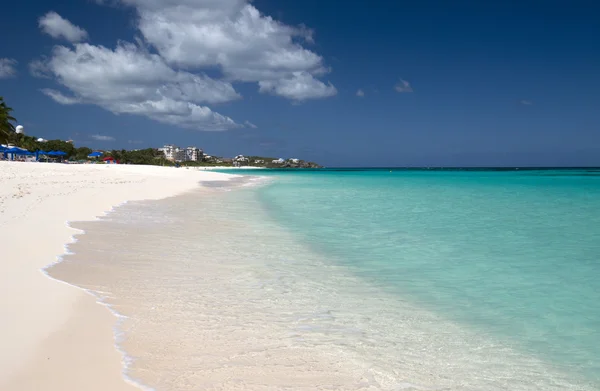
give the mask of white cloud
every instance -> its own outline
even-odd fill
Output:
[[[364,91],[362,89],[358,89],[356,93],[356,96],[359,97],[364,97],[365,95]]]
[[[409,93],[413,92],[413,89],[411,85],[408,81],[401,79],[400,80],[394,87],[397,92],[404,93]]]
[[[529,100],[522,100],[519,102],[523,105],[533,105],[533,102]]]
[[[89,136],[93,139],[99,141],[115,141],[115,138],[111,136],[96,134]]]
[[[56,37],[62,37],[74,42],[73,47],[57,46],[49,57],[29,63],[30,71],[36,77],[48,77],[57,81],[67,91],[62,93],[54,89],[44,89],[44,93],[61,104],[92,104],[100,106],[116,114],[131,114],[144,116],[160,122],[202,130],[225,130],[242,126],[230,118],[215,112],[207,106],[236,100],[242,98],[231,84],[237,82],[256,83],[260,92],[284,97],[296,102],[336,95],[337,91],[332,84],[318,79],[329,72],[321,56],[303,46],[314,41],[313,31],[303,26],[288,26],[262,14],[247,0],[108,0],[98,2],[104,4],[123,4],[135,8],[140,36],[136,44],[119,41],[115,48],[76,42],[87,38],[87,33],[52,11],[39,20],[44,32]],[[202,70],[210,70],[212,77],[207,76]]]
[[[256,125],[247,120],[244,123],[245,126],[251,128],[255,129],[258,128]]]
[[[302,101],[307,99],[322,98],[329,97],[338,93],[335,87],[330,83],[326,85],[322,82],[314,78],[306,72],[295,72],[291,77],[283,79],[262,81],[259,82],[260,92],[265,93],[269,93],[281,96],[298,101]]]
[[[43,32],[57,39],[62,38],[72,42],[78,42],[86,40],[88,37],[88,33],[83,29],[73,24],[68,20],[62,17],[54,11],[50,11],[39,19],[39,26]]]
[[[330,71],[324,66],[322,57],[301,45],[301,41],[313,42],[313,32],[304,26],[294,27],[286,25],[262,14],[246,0],[121,0],[121,2],[135,7],[139,16],[138,26],[145,40],[157,49],[160,55],[171,65],[194,69],[201,67],[218,67],[226,78],[232,81],[258,82],[262,91],[266,90],[262,85],[275,86],[288,84],[289,79],[295,79],[295,83],[304,82],[303,86],[295,89],[300,95],[294,95],[291,89],[267,88],[272,93],[296,100],[335,95],[336,89],[330,84],[326,94],[323,93],[325,84],[315,79]],[[296,78],[296,74],[303,74],[302,78]]]
[[[86,103],[98,105],[116,114],[133,114],[142,115],[158,121],[180,126],[205,130],[223,130],[239,126],[232,119],[213,112],[210,108],[198,105],[200,103],[218,103],[238,99],[240,96],[229,83],[212,79],[204,75],[172,70],[158,55],[149,53],[132,44],[120,42],[115,50],[85,43],[77,44],[72,48],[61,46],[55,47],[52,55],[41,67],[54,76],[57,81],[72,92],[75,97],[69,98],[56,91],[48,90],[43,92],[61,104]]]
[[[57,102],[57,103],[65,105],[71,105],[79,103],[81,103],[79,99],[73,97],[69,97],[65,95],[59,91],[51,89],[45,88],[47,89],[41,89],[41,92],[48,96]]]
[[[47,60],[45,59],[43,60],[35,60],[30,62],[29,65],[29,70],[32,76],[40,78],[49,78],[53,77],[47,66]]]
[[[17,61],[13,59],[7,58],[0,58],[0,79],[5,78],[10,78],[15,76],[17,72],[16,73],[16,69]]]

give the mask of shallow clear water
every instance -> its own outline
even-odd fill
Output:
[[[127,375],[156,390],[210,390],[214,389],[289,390],[596,390],[600,388],[600,286],[596,280],[600,273],[600,178],[592,173],[570,172],[425,172],[373,170],[369,171],[261,172],[276,179],[263,187],[216,188],[156,202],[130,203],[100,221],[76,225],[88,232],[69,248],[73,253],[49,270],[52,276],[94,291],[127,319],[119,326],[121,348],[132,358]]]
[[[374,170],[370,171],[332,171],[303,176],[287,176],[260,191],[262,199],[275,219],[295,230],[311,246],[332,256],[362,278],[404,298],[475,330],[493,335],[570,371],[579,372],[600,385],[600,173],[592,171],[439,172]]]

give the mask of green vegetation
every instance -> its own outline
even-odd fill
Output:
[[[30,151],[37,151],[42,150],[44,151],[59,150],[67,153],[66,158],[70,158],[76,156],[84,155],[83,159],[87,158],[86,150],[91,152],[91,149],[85,147],[77,149],[72,143],[61,140],[49,140],[45,142],[38,142],[36,137],[29,136],[24,134],[19,134],[12,132],[8,134],[6,142],[7,142],[21,148],[24,148]]]
[[[218,164],[217,159],[210,159],[212,160],[204,161],[186,161],[178,163],[182,166],[189,167],[218,167],[223,166],[227,167],[231,167],[234,165],[229,161],[222,161]]]
[[[0,96],[0,142],[4,143],[8,141],[9,136],[15,132],[15,125],[11,122],[16,122],[16,119],[10,114],[13,110],[12,108],[8,107],[4,101],[4,98]]]
[[[154,148],[146,148],[148,149],[134,150],[115,150],[105,153],[104,156],[111,156],[122,164],[152,165],[173,166],[174,163],[165,159],[163,153]]]
[[[246,157],[245,160],[234,163],[233,159],[214,157],[200,161],[188,161],[176,163],[165,158],[163,153],[157,149],[151,148],[136,150],[121,150],[103,151],[103,156],[96,158],[87,158],[94,151],[87,147],[76,148],[72,142],[60,140],[51,140],[39,142],[36,137],[16,133],[14,124],[16,120],[11,114],[13,110],[5,104],[4,99],[0,96],[0,143],[8,143],[32,151],[62,151],[66,153],[64,159],[75,161],[100,161],[106,157],[112,157],[122,164],[151,165],[170,166],[205,167],[223,166],[228,167],[236,165],[275,168],[315,168],[320,166],[315,163],[303,161],[293,162],[288,160],[282,163],[272,163],[277,159],[272,157],[250,156]]]
[[[248,156],[245,158],[249,159],[242,165],[247,166],[261,167],[272,168],[322,168],[319,164],[302,160],[299,160],[295,163],[289,160],[285,161],[282,163],[274,163],[272,162],[279,159],[277,158],[270,157],[252,156]]]

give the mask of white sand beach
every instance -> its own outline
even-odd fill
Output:
[[[91,220],[119,204],[129,200],[156,199],[168,197],[197,188],[200,181],[227,180],[230,176],[214,172],[149,166],[107,165],[76,165],[8,162],[0,162],[0,311],[0,391],[25,390],[133,390],[137,388],[122,379],[122,356],[115,348],[113,330],[116,319],[107,308],[95,302],[95,298],[79,288],[51,279],[41,269],[57,260],[76,231],[67,225],[67,221]]]

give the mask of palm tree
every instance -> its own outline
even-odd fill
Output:
[[[15,131],[15,126],[10,122],[14,122],[17,120],[11,116],[12,108],[8,107],[4,101],[4,98],[0,96],[0,142],[6,142],[11,134]]]

